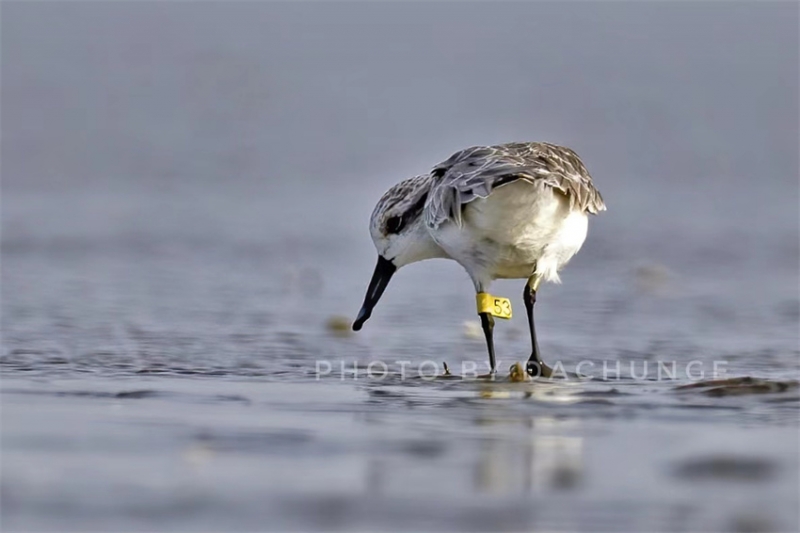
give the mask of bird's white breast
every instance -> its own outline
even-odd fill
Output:
[[[582,246],[587,234],[588,221],[586,213],[571,208],[569,197],[542,183],[519,180],[496,188],[489,197],[476,199],[464,207],[462,228],[452,223],[444,225],[432,236],[448,254],[464,266],[475,281],[486,282],[496,278],[527,278],[536,273],[546,280],[559,282],[558,271]]]

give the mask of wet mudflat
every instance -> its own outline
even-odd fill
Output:
[[[568,283],[541,291],[542,349],[567,373],[553,381],[510,382],[508,368],[529,353],[523,316],[496,326],[501,373],[494,383],[471,377],[486,366],[483,340],[474,333],[469,282],[456,266],[441,262],[400,275],[363,333],[349,334],[337,317],[358,306],[370,265],[368,249],[359,263],[357,235],[321,252],[316,245],[282,241],[263,246],[215,240],[213,245],[151,244],[142,249],[88,232],[80,246],[73,238],[56,238],[55,246],[8,241],[4,253],[4,350],[2,356],[2,526],[8,530],[334,530],[338,529],[465,530],[789,531],[797,527],[799,394],[791,316],[786,314],[786,293],[777,289],[759,305],[719,321],[706,302],[725,299],[730,287],[694,278],[709,297],[699,301],[669,278],[653,289],[640,286],[638,269],[607,262],[602,265],[624,284],[591,284],[590,264],[577,262]],[[514,282],[503,282],[500,293],[513,295]],[[441,376],[445,360],[452,375]]]
[[[10,530],[180,530],[345,529],[528,530],[789,531],[796,525],[798,459],[797,393],[778,392],[754,398],[713,399],[696,393],[676,392],[671,384],[589,382],[516,384],[445,381],[414,383],[390,375],[382,384],[289,378],[131,377],[112,380],[92,376],[50,379],[3,378],[3,525]]]

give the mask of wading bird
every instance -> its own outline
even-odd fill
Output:
[[[560,282],[558,272],[580,248],[586,238],[589,214],[597,214],[606,207],[587,170],[575,152],[567,148],[547,143],[530,142],[471,147],[456,153],[426,174],[407,179],[390,188],[377,203],[370,220],[370,232],[378,253],[378,260],[361,309],[352,327],[357,331],[363,326],[398,268],[424,259],[445,258],[457,261],[467,272],[474,283],[478,310],[488,350],[491,374],[497,372],[493,337],[494,317],[511,318],[510,301],[487,293],[492,281],[499,278],[527,279],[523,295],[533,349],[525,369],[530,375],[549,377],[553,371],[542,361],[537,341],[533,313],[540,281]]]

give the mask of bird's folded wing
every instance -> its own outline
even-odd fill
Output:
[[[542,183],[562,192],[569,197],[573,207],[593,214],[605,210],[605,205],[599,192],[594,188],[590,175],[576,154],[570,149],[546,143],[516,143],[490,147],[481,146],[469,148],[456,153],[432,169],[432,184],[425,208],[425,220],[428,227],[435,228],[448,219],[460,225],[462,207],[477,198],[486,198],[498,187],[520,179]]]

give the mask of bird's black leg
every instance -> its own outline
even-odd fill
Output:
[[[524,302],[527,314],[532,346],[532,353],[526,366],[527,373],[535,377],[550,377],[552,374],[552,369],[545,364],[541,358],[535,330],[533,310],[536,299],[536,290],[540,281],[538,277],[531,277],[525,287],[523,295]]]
[[[493,376],[496,372],[496,364],[493,337],[494,317],[489,313],[480,313],[481,324],[485,335],[489,356],[491,370],[489,374]]]

